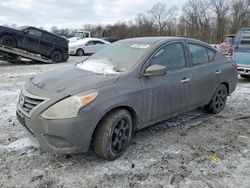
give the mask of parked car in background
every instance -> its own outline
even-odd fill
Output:
[[[235,36],[235,34],[230,34],[226,35],[223,41],[219,46],[219,51],[225,55],[229,54],[228,53],[228,50],[231,46],[233,42],[233,40]]]
[[[69,43],[73,42],[86,38],[90,38],[91,36],[90,32],[88,31],[79,31],[75,33],[74,37],[68,39]]]
[[[242,77],[246,78],[250,78],[250,28],[241,28],[237,33],[233,42],[232,46],[229,50],[229,51],[228,55],[232,56],[232,58],[237,64],[238,68],[238,72],[241,76]]]
[[[67,61],[69,57],[68,52],[68,43],[66,39],[64,38],[40,29],[34,27],[24,26],[17,29],[7,28],[9,27],[0,26],[0,44],[29,51],[30,52],[44,56],[51,59],[52,61],[56,62],[60,62]]]
[[[111,43],[109,42],[101,39],[95,38],[84,38],[86,39],[82,39],[75,42],[69,43],[69,54],[72,55],[83,56],[85,54],[92,54],[104,47]]]
[[[218,113],[223,110],[228,96],[235,90],[237,82],[237,71],[233,63],[220,53],[213,49],[210,45],[200,41],[187,38],[163,37],[147,37],[145,38],[135,38],[123,40],[113,43],[95,53],[86,60],[77,64],[39,75],[28,80],[20,93],[17,106],[17,120],[36,136],[42,148],[46,151],[65,153],[80,153],[88,151],[91,141],[93,141],[94,150],[101,157],[112,160],[120,156],[126,149],[131,139],[133,132],[195,108],[203,106],[209,113]]]

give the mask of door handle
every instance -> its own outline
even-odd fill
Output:
[[[222,71],[218,70],[214,73],[217,75],[221,74],[221,72]]]
[[[186,83],[191,81],[191,79],[189,78],[183,78],[181,81],[181,83]]]

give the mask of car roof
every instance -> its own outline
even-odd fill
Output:
[[[22,30],[30,28],[38,30],[44,33],[46,33],[53,36],[58,37],[62,39],[63,39],[67,40],[61,36],[54,34],[45,30],[41,29],[31,26],[22,26],[20,27]]]
[[[136,43],[141,43],[155,45],[163,43],[168,42],[179,40],[184,40],[192,42],[198,43],[208,46],[210,45],[202,41],[191,38],[183,37],[174,37],[168,36],[170,37],[146,37],[132,38],[120,40],[121,41],[127,41],[133,43],[133,42]]]

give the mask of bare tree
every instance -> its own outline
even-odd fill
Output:
[[[157,29],[154,28],[154,23],[153,19],[149,17],[144,14],[140,13],[141,14],[138,14],[135,20],[135,29],[137,30],[136,35],[137,36],[153,36],[157,34],[158,36],[158,32]]]
[[[230,1],[226,0],[210,0],[211,4],[213,5],[213,9],[215,14],[216,26],[216,40],[218,41],[222,41],[223,38],[227,31],[226,26],[227,28],[228,20],[228,16],[230,8]]]
[[[152,18],[157,27],[158,27],[159,35],[161,35],[163,34],[163,30],[167,27],[167,25],[171,20],[172,19],[176,17],[176,12],[177,8],[173,7],[172,8],[168,8],[166,3],[156,3],[148,12],[149,14]]]
[[[138,14],[134,21],[122,22],[117,22],[111,25],[96,25],[86,24],[80,29],[89,30],[92,36],[101,37],[104,29],[112,30],[112,36],[120,39],[124,38],[146,36],[170,35],[187,36],[212,43],[219,43],[227,32],[235,33],[239,28],[250,26],[250,0],[188,0],[186,4],[184,5],[181,17],[177,20],[176,12],[176,8],[168,8],[166,3],[157,3],[148,11],[144,14]],[[74,32],[79,29],[58,29],[55,25],[51,29],[52,32],[60,35],[68,36],[72,36]]]
[[[56,33],[58,30],[59,29],[55,26],[52,26],[50,29],[50,30],[52,33]]]
[[[245,27],[250,25],[250,0],[235,0],[233,1],[232,2],[231,10],[230,19],[231,17],[230,24],[230,32],[235,34],[240,27]]]
[[[211,41],[211,32],[212,28],[211,17],[211,6],[208,2],[207,0],[202,1],[198,0],[190,0],[184,5],[183,10],[183,14],[179,22],[179,26],[178,26],[182,32],[182,35],[192,37],[203,40],[209,42]]]

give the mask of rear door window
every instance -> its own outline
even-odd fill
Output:
[[[216,53],[215,51],[208,48],[207,49],[208,56],[209,62],[215,61],[214,60]]]
[[[94,41],[95,45],[100,45],[105,44],[103,42],[99,41]]]
[[[44,40],[51,41],[49,42],[54,42],[55,41],[53,36],[49,34],[45,33],[42,34]]]
[[[204,46],[197,44],[189,43],[188,46],[190,53],[192,64],[195,65],[205,64],[213,61],[215,57],[216,52],[213,50]]]
[[[31,28],[29,30],[29,34],[37,37],[41,37],[42,36],[42,32],[38,30]]]
[[[86,43],[86,46],[95,45],[94,41],[90,41]]]

